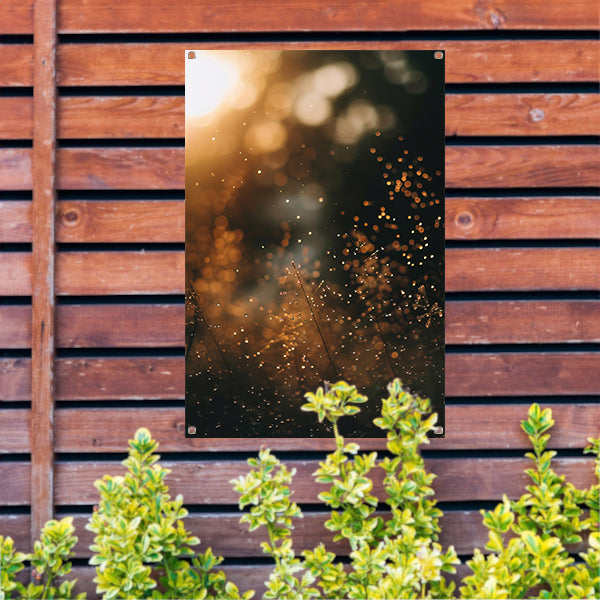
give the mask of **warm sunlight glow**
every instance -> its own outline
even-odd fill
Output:
[[[204,117],[216,110],[227,98],[233,91],[239,79],[239,73],[236,65],[232,62],[216,56],[209,52],[198,52],[186,53],[186,98],[185,109],[187,118]],[[195,58],[190,58],[191,54]]]

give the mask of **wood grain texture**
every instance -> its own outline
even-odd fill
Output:
[[[152,201],[148,200],[132,201],[121,201],[115,200],[110,202],[92,201],[60,201],[57,210],[57,239],[61,242],[105,242],[109,243],[128,242],[184,242],[185,209],[184,202],[175,200]]]
[[[61,97],[58,107],[58,137],[62,139],[78,138],[184,138],[184,98],[180,96],[121,96],[95,97]]]
[[[596,40],[500,40],[495,41],[411,41],[389,42],[257,42],[252,44],[253,48],[302,49],[356,49],[445,50],[446,83],[495,83],[543,81],[552,82],[597,82],[600,45]],[[246,44],[228,42],[219,44],[161,43],[132,43],[64,44],[58,48],[58,81],[61,86],[86,86],[185,85],[183,52],[190,47],[215,49],[234,48],[248,49]]]
[[[446,188],[587,187],[600,185],[600,171],[596,168],[600,157],[600,146],[588,145],[485,146],[446,146]],[[72,190],[105,189],[184,189],[184,148],[63,148],[58,151],[57,184],[59,189]]]
[[[32,271],[32,266],[31,253],[19,252],[11,252],[1,254],[3,276],[0,279],[0,295],[5,296],[30,296],[32,289],[31,281]]]
[[[0,305],[0,348],[7,349],[22,349],[31,347],[31,320],[32,314],[30,305]]]
[[[0,172],[2,176],[0,185],[3,191],[16,190],[31,190],[33,185],[32,172],[32,150],[27,148],[4,148],[0,147]]]
[[[29,358],[0,358],[0,401],[21,400],[31,400],[31,363]]]
[[[446,113],[445,130],[446,136],[489,136],[494,135],[507,136],[572,135],[600,135],[600,100],[597,94],[553,94],[447,94],[445,100]]]
[[[569,353],[565,352],[548,352],[519,354],[514,353],[446,354],[446,395],[451,396],[493,396],[497,395],[550,396],[589,394],[594,395],[600,394],[600,353],[590,352]]]
[[[0,97],[0,140],[20,140],[31,139],[33,135],[33,103],[30,97]]]
[[[184,278],[184,252],[151,251],[147,252],[139,252],[64,252],[59,255],[57,266],[57,294],[62,295],[102,295],[125,294],[131,295],[144,294],[175,294],[183,292]]]
[[[510,498],[518,498],[523,492],[528,479],[523,470],[529,467],[530,461],[523,458],[457,458],[453,459],[426,459],[426,468],[438,475],[433,485],[438,501],[492,500],[498,502],[504,493]],[[223,460],[181,463],[165,460],[162,465],[171,470],[165,481],[169,487],[172,495],[183,494],[187,505],[237,505],[238,495],[233,491],[230,480],[244,474],[248,470],[245,461],[227,461]],[[92,505],[98,503],[99,495],[92,483],[106,474],[116,475],[125,472],[120,463],[107,461],[89,462],[72,461],[56,464],[56,505]],[[29,476],[30,466],[28,462],[15,461],[0,464],[0,475],[7,484],[3,491],[3,502],[5,506],[28,506],[30,497]],[[294,493],[294,500],[299,503],[319,504],[317,497],[324,487],[313,480],[312,473],[318,468],[318,460],[289,460],[285,465],[298,471],[291,487]],[[560,458],[553,461],[553,466],[558,473],[565,475],[576,487],[588,487],[594,483],[593,460],[589,458]],[[374,472],[374,495],[382,496],[382,472]]]
[[[567,187],[600,187],[600,170],[597,168],[600,160],[600,145],[535,145],[519,146],[515,145],[483,146],[450,146],[446,145],[446,188],[464,188]]]
[[[573,248],[485,248],[476,250],[456,248],[446,249],[446,290],[463,292],[484,290],[497,291],[510,289],[515,291],[548,290],[584,290],[597,291],[600,287],[600,248],[594,247],[584,248],[577,247]]]
[[[592,29],[597,25],[597,8],[592,0],[574,0],[567,5],[545,3],[541,0],[525,0],[519,3],[509,0],[484,1],[462,0],[429,0],[412,4],[391,3],[384,0],[358,0],[353,3],[351,11],[344,0],[332,0],[325,4],[314,1],[289,0],[284,4],[265,0],[254,1],[251,11],[243,0],[234,0],[218,5],[210,4],[202,0],[190,0],[172,5],[167,11],[159,0],[120,0],[97,0],[93,1],[62,0],[59,11],[59,28],[61,33],[98,32],[149,32],[314,31],[375,31],[517,29],[565,29],[569,30]]]
[[[516,146],[447,146],[446,151],[446,188],[483,188],[546,187],[597,187],[600,183],[600,173],[597,169],[600,147],[592,145],[552,145]],[[67,190],[120,189],[184,189],[184,148],[96,148],[61,148],[57,154],[57,188]],[[31,190],[31,151],[27,149],[11,149],[1,148],[0,153],[0,166],[4,172],[3,185],[6,190]]]
[[[14,409],[8,410],[4,409],[0,421],[0,455],[20,454],[27,454],[31,452],[31,438],[30,434],[31,414],[31,410],[27,409]],[[29,536],[30,529],[28,528],[23,531],[23,535]],[[8,535],[4,531],[2,535]]]
[[[446,250],[446,290],[454,292],[479,291],[567,291],[571,290],[598,291],[600,284],[598,266],[600,259],[600,249],[595,247],[555,248],[450,248]],[[183,294],[184,253],[175,251],[125,252],[61,252],[57,258],[57,295]],[[0,295],[31,295],[31,257],[29,253],[15,252],[3,254],[3,268],[10,277],[0,278]]]
[[[448,94],[445,99],[445,136],[499,136],[600,135],[600,102],[596,94]],[[175,138],[184,136],[184,98],[180,96],[85,96],[81,97],[60,97],[58,103],[58,135],[59,139]],[[31,99],[22,97],[14,98],[0,98],[0,139],[29,139],[32,134],[32,116]]]
[[[500,198],[451,197],[445,199],[446,221],[445,235],[447,240],[522,239],[598,239],[600,228],[600,197],[542,197]],[[153,200],[107,201],[65,200],[57,202],[57,242],[184,242],[185,203],[177,200]],[[31,242],[31,203],[27,201],[0,201],[0,242]]]
[[[116,305],[63,305],[58,307],[57,316],[57,347],[72,348],[167,347],[184,347],[184,305],[138,305],[118,304]],[[111,326],[107,327],[108,322]]]
[[[433,485],[438,501],[451,501],[484,500],[499,501],[504,493],[510,498],[517,498],[522,494],[529,480],[524,471],[531,464],[527,458],[464,458],[442,459],[426,459],[426,469],[438,475]],[[182,463],[164,460],[161,464],[172,471],[165,479],[172,495],[183,494],[187,505],[237,505],[238,495],[233,491],[230,480],[246,473],[248,467],[244,461],[227,461],[223,460]],[[71,461],[56,463],[56,505],[93,505],[99,501],[98,493],[93,482],[106,474],[116,475],[124,473],[121,463],[105,461],[91,462]],[[29,462],[14,461],[0,464],[0,475],[5,483],[3,498],[5,506],[23,506],[29,504]],[[312,474],[318,467],[318,460],[290,460],[285,463],[289,469],[296,468],[297,474],[291,487],[296,503],[319,504],[318,495],[323,489],[322,485],[315,482]],[[553,465],[557,473],[561,474],[578,487],[589,487],[594,483],[593,460],[588,457],[555,458]],[[375,471],[374,476],[374,494],[379,497],[383,496],[382,479],[383,472]]]
[[[184,305],[134,305],[126,304],[104,305],[85,305],[58,305],[56,312],[56,347],[63,348],[177,347],[184,347]],[[26,305],[0,305],[0,348],[15,349],[31,347],[31,307]]]
[[[31,470],[29,461],[11,461],[9,462],[0,462],[0,479],[3,483],[2,506],[26,506],[31,504]],[[29,530],[26,534],[29,535]]]
[[[0,5],[0,34],[27,34],[33,33],[33,0],[4,0]]]
[[[559,301],[528,301],[492,301],[482,302],[456,301],[446,302],[445,328],[446,332],[446,344],[507,344],[600,342],[600,300],[584,301],[575,300]]]
[[[447,433],[445,438],[431,439],[430,450],[458,450],[529,449],[529,441],[520,428],[520,421],[526,418],[527,406],[510,404],[488,405],[447,405],[445,411]],[[128,408],[60,408],[55,413],[55,447],[57,452],[68,454],[87,452],[110,452],[123,453],[127,444],[140,424],[140,410]],[[257,452],[263,444],[275,451],[295,451],[300,450],[331,451],[335,449],[333,440],[324,438],[287,439],[283,438],[256,439],[242,438],[205,439],[184,437],[184,412],[182,408],[144,408],[143,422],[160,445],[160,452],[188,452],[192,451],[211,452]],[[542,408],[551,407],[555,422],[549,447],[553,449],[582,449],[587,443],[586,439],[597,435],[597,424],[600,420],[600,403],[575,403],[547,405],[541,402]],[[27,409],[13,409],[4,411],[0,426],[0,454],[29,453],[31,448],[30,435],[31,410]],[[385,439],[357,439],[362,449],[385,449]]]
[[[113,399],[126,398],[134,400],[169,399],[183,398],[184,392],[183,388],[185,379],[184,370],[184,359],[171,357],[153,358],[143,358],[69,359],[59,359],[56,368],[56,398],[60,400],[97,399]]]
[[[202,548],[211,547],[215,554],[228,558],[247,558],[255,556],[261,542],[267,541],[267,534],[262,530],[248,532],[248,525],[240,522],[241,512],[218,512],[210,514],[190,514],[184,521],[186,529],[202,539]],[[459,555],[472,554],[475,547],[483,549],[488,540],[488,531],[483,524],[481,514],[476,510],[453,510],[446,512],[440,520],[441,533],[439,543],[445,548],[453,544]],[[346,540],[334,542],[332,533],[325,528],[325,521],[330,517],[330,513],[305,511],[302,519],[295,520],[292,534],[293,546],[296,552],[315,548],[322,541],[327,549],[339,556],[349,556],[350,546]],[[78,541],[73,549],[76,558],[89,558],[91,554],[89,547],[93,542],[94,534],[84,528],[92,514],[71,514]],[[12,515],[8,518],[0,514],[0,529],[13,537],[16,547],[23,551],[29,551],[29,545],[18,529],[27,526],[29,515]],[[585,543],[581,543],[568,548],[576,552],[585,550]],[[375,515],[387,519],[389,514],[378,510]]]
[[[449,353],[446,357],[446,397],[551,396],[600,395],[600,378],[594,376],[600,370],[600,354],[590,351],[568,352],[505,352]],[[184,399],[184,357],[159,357],[133,358],[120,358],[58,359],[56,369],[56,400],[123,400]],[[29,400],[31,392],[30,381],[31,367],[30,360],[25,358],[2,358],[0,362],[0,400],[7,401]]]
[[[34,3],[34,36],[33,163],[32,228],[32,344],[31,355],[32,421],[37,426],[31,442],[31,541],[38,539],[45,524],[53,517],[54,505],[54,385],[55,381],[54,364],[55,342],[55,212],[56,194],[55,183],[56,161],[56,46],[57,42],[56,23],[57,0]]]
[[[70,190],[111,189],[183,189],[185,173],[184,148],[116,148],[63,148],[59,150],[57,164],[57,184],[59,189]]]
[[[269,578],[272,568],[263,564],[249,564],[247,565],[222,565],[217,568],[224,572],[228,581],[234,582],[238,587],[240,593],[250,590],[256,590],[256,598],[261,598],[266,590],[265,583]],[[93,580],[97,573],[92,566],[76,566],[72,568],[68,578],[77,580],[73,590],[73,594],[85,593],[88,600],[99,600],[102,596],[96,592],[96,584]],[[26,584],[30,581],[31,575],[29,567],[16,574],[16,580]],[[207,547],[201,546],[199,550],[203,552]]]
[[[0,243],[8,243],[31,242],[32,238],[31,215],[31,201],[4,201],[0,200]]]
[[[250,590],[255,592],[255,598],[261,598],[266,590],[265,583],[269,578],[272,571],[272,567],[263,563],[230,564],[226,562],[219,566],[219,570],[223,571],[228,581],[235,583],[240,593]],[[89,600],[95,600],[100,597],[96,592],[96,584],[92,581],[97,573],[92,566],[74,566],[69,577],[77,579],[73,594],[85,592]],[[457,568],[457,574],[448,574],[445,580],[454,582],[459,587],[461,579],[473,573],[465,564],[459,564]],[[30,576],[29,569],[25,569],[16,575],[16,579],[22,582],[27,582]],[[201,546],[199,551],[205,551],[207,547]]]
[[[457,458],[453,459],[426,459],[426,468],[438,475],[433,484],[438,501],[500,500],[505,492],[510,499],[519,497],[530,480],[523,471],[530,466],[530,460],[519,458]],[[183,494],[187,504],[218,504],[237,505],[239,497],[233,490],[230,480],[246,473],[248,467],[244,461],[219,461],[212,461],[177,463],[163,460],[163,465],[172,471],[165,479],[172,495]],[[98,493],[92,482],[107,473],[120,475],[124,470],[120,464],[102,461],[91,463],[74,461],[56,464],[56,505],[92,505],[98,502]],[[291,487],[294,493],[294,500],[299,503],[319,503],[318,496],[324,486],[315,482],[312,474],[318,467],[318,460],[286,461],[286,466],[297,469],[297,475]],[[589,487],[594,483],[593,458],[557,458],[552,463],[557,473],[564,474],[576,487]],[[374,494],[379,497],[383,496],[382,479],[383,471],[374,473]]]
[[[33,84],[33,48],[32,44],[0,44],[0,87],[31,87]]]
[[[450,301],[446,301],[446,343],[450,345],[469,344],[590,343],[600,342],[600,302],[593,300],[493,301]],[[58,305],[56,320],[56,347],[63,348],[183,347],[184,343],[184,305],[140,304],[127,304],[101,305],[86,304],[82,305]],[[26,305],[0,305],[0,348],[13,349],[29,348],[31,344],[31,307]]]
[[[600,235],[600,197],[535,197],[513,198],[471,198],[467,197],[455,198],[445,198],[445,235],[448,240],[520,239],[598,239]]]
[[[433,450],[496,449],[529,449],[530,443],[520,427],[520,421],[526,418],[527,406],[511,404],[481,405],[450,405],[445,408],[446,438],[432,439],[429,448]],[[57,411],[57,451],[62,453],[95,452],[122,452],[140,424],[140,412],[135,409],[92,409],[64,408]],[[257,452],[263,444],[276,451],[293,450],[309,450],[332,451],[336,448],[333,440],[325,438],[312,438],[296,439],[274,438],[263,439],[233,438],[216,439],[184,438],[184,412],[182,408],[149,408],[144,410],[143,422],[160,444],[160,452],[219,451]],[[570,403],[551,406],[555,422],[549,447],[556,449],[585,448],[588,438],[596,435],[600,419],[600,404]],[[385,449],[385,439],[357,439],[362,449]],[[23,434],[20,448],[25,448],[26,439]],[[20,423],[25,417],[19,415]]]

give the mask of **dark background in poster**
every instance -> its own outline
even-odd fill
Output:
[[[194,93],[202,95],[202,87],[187,81],[186,162],[186,425],[195,427],[197,436],[301,437],[329,435],[326,428],[299,411],[305,391],[344,377],[371,398],[358,417],[341,424],[345,435],[375,437],[381,434],[372,424],[387,382],[398,375],[414,392],[430,397],[443,425],[444,335],[443,245],[444,63],[431,52],[303,51],[235,53],[224,51],[209,56],[238,66],[243,82],[249,58],[254,62],[254,102],[243,99],[248,108],[220,106],[207,117],[192,121]]]

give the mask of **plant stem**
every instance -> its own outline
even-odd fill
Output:
[[[311,302],[306,292],[297,267],[294,261],[291,262],[292,266],[294,270],[300,287],[304,297],[308,305],[311,316],[322,342],[323,346],[332,368],[336,380],[340,379],[336,366],[330,353],[320,326]]]

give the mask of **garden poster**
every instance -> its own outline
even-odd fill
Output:
[[[186,265],[185,352],[186,435],[190,437],[330,437],[329,428],[301,409],[306,392],[343,380],[369,398],[357,415],[340,420],[340,431],[349,438],[380,437],[382,431],[373,425],[389,382],[398,377],[413,394],[430,398],[442,436],[444,423],[444,55],[441,51],[276,50],[187,50],[185,56]]]

